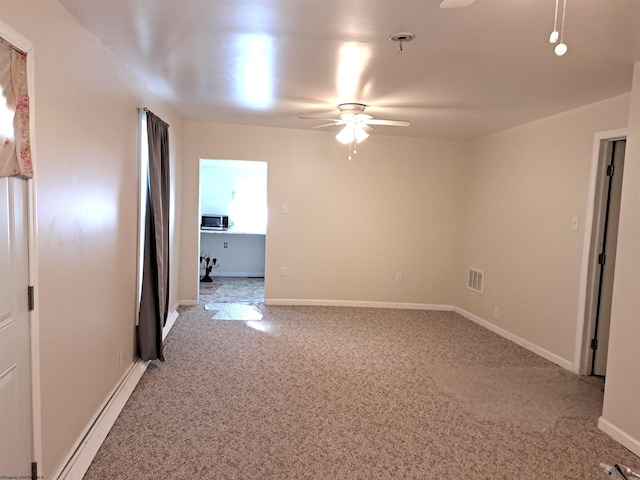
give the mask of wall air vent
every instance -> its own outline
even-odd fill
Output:
[[[484,272],[471,267],[469,267],[468,276],[468,282],[467,287],[472,290],[478,293],[483,294],[483,284]]]

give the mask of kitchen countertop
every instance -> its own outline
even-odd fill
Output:
[[[266,235],[266,232],[255,232],[239,230],[230,228],[225,230],[202,230],[201,228],[201,233],[209,234],[213,234],[242,235]]]

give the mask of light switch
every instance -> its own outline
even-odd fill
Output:
[[[282,203],[281,206],[281,213],[283,214],[287,214],[288,212],[288,204],[284,203]]]

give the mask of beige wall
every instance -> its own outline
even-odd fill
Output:
[[[453,281],[456,274],[451,268],[459,246],[462,190],[466,144],[462,142],[403,138],[374,134],[364,143],[351,161],[347,160],[347,148],[334,140],[333,133],[227,125],[186,121],[185,125],[184,178],[182,245],[181,298],[194,301],[198,286],[198,196],[197,187],[199,158],[220,159],[260,160],[268,162],[268,196],[269,218],[266,246],[266,299],[291,299],[394,302],[452,305],[454,298]],[[287,203],[289,213],[281,214],[281,203]],[[396,282],[396,272],[403,272],[403,282]],[[286,267],[287,275],[283,277],[278,274],[281,266]]]
[[[599,426],[640,456],[640,254],[640,217],[638,210],[640,203],[640,62],[635,65],[631,99],[624,172],[614,287],[606,386],[603,413]]]
[[[574,371],[579,369],[574,353],[581,350],[581,287],[582,264],[585,244],[587,216],[592,215],[592,194],[589,190],[595,134],[627,127],[628,134],[618,244],[604,407],[599,427],[640,456],[640,324],[638,320],[640,277],[640,220],[637,207],[640,203],[640,63],[635,66],[633,92],[567,112],[471,142],[465,192],[464,241],[458,266],[459,285],[464,283],[468,265],[485,271],[485,289],[483,296],[459,287],[458,306],[497,327],[522,339]],[[580,216],[580,228],[576,232],[570,228],[573,215]],[[499,307],[499,318],[494,318],[494,307]]]
[[[34,44],[35,88],[33,92],[35,123],[34,147],[36,167],[38,250],[37,312],[40,323],[43,463],[39,473],[48,479],[58,472],[85,430],[134,360],[135,345],[137,206],[137,106],[147,106],[171,124],[174,188],[179,184],[179,171],[176,167],[176,153],[181,151],[182,120],[166,108],[127,70],[69,15],[57,1],[1,0],[0,20]],[[176,274],[172,280],[172,305],[178,301]],[[119,369],[118,354],[124,351],[125,365]],[[174,240],[173,265],[178,265],[177,246]]]
[[[579,303],[581,271],[586,218],[588,214],[588,194],[595,133],[626,127],[629,96],[623,95],[476,140],[471,143],[465,193],[464,243],[458,266],[459,306],[477,316],[549,353],[566,367],[574,364]],[[479,295],[467,289],[465,281],[468,265],[485,271],[484,295]],[[580,228],[576,231],[571,229],[572,216],[580,216]],[[494,307],[499,307],[499,318],[494,318]]]

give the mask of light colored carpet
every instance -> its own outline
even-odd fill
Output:
[[[598,467],[599,462],[624,464],[638,470],[640,459],[597,429],[597,418],[601,413],[602,393],[600,385],[579,378],[454,313],[351,308],[260,306],[262,321],[219,321],[201,305],[183,309],[166,342],[165,363],[155,362],[144,375],[88,471],[84,479],[511,479],[605,479]]]

